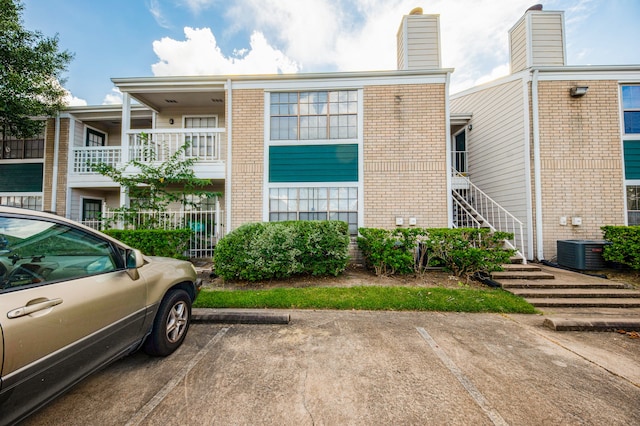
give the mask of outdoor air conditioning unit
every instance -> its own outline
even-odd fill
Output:
[[[605,261],[603,257],[603,252],[604,246],[608,243],[605,241],[583,240],[557,240],[557,262],[560,266],[578,270],[597,270],[605,268]]]

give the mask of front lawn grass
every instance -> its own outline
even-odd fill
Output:
[[[360,286],[356,287],[328,287],[282,288],[263,290],[202,290],[194,304],[193,308],[243,308],[308,309],[363,310],[418,311],[481,312],[510,313],[536,313],[535,308],[523,299],[500,289],[486,290],[464,289],[454,289],[435,287],[393,287]]]

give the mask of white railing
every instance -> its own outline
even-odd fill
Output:
[[[467,164],[468,155],[467,151],[451,151],[452,159],[452,165],[453,169],[457,171],[458,174],[466,175],[467,169],[468,171]]]
[[[89,174],[96,173],[91,169],[94,165],[102,163],[116,167],[121,161],[121,147],[117,146],[112,147],[79,147],[73,148],[73,173],[80,174]]]
[[[188,144],[183,156],[185,158],[194,158],[200,161],[214,161],[221,160],[220,145],[221,135],[225,132],[225,128],[209,128],[205,129],[182,129],[169,131],[163,130],[138,130],[129,132],[129,160],[161,162],[166,161],[186,144]]]
[[[127,213],[126,226],[121,213],[106,208],[102,213],[100,219],[83,221],[82,223],[95,229],[102,230],[111,228],[148,229],[192,229],[193,235],[186,255],[192,258],[211,257],[218,240],[223,237],[223,227],[222,220],[224,216],[222,210],[172,210],[159,212],[155,211],[141,211],[131,214]]]
[[[478,227],[487,226],[493,231],[507,232],[513,234],[513,238],[507,241],[508,245],[517,251],[524,261],[526,259],[524,247],[524,234],[522,222],[501,206],[485,193],[476,186],[463,174],[453,170],[453,174],[456,178],[465,180],[465,189],[453,189],[452,191],[458,195],[453,197],[455,206],[460,205],[464,205],[463,209],[473,217],[475,222],[467,222],[472,225],[478,223]],[[454,214],[454,226],[461,227],[465,227],[464,223],[459,224],[455,222],[456,218]],[[466,214],[462,214],[461,217],[468,221]]]

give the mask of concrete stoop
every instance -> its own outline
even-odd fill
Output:
[[[504,265],[505,271],[492,273],[492,279],[500,284],[503,289],[522,297],[545,314],[544,325],[558,331],[608,331],[617,330],[636,331],[640,330],[640,292],[629,285],[579,273],[535,264],[524,265]],[[611,311],[603,314],[603,310]]]

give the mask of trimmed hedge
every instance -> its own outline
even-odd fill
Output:
[[[290,221],[286,222],[252,223],[243,225],[231,232],[218,242],[214,254],[214,272],[226,280],[243,280],[254,281],[286,278],[301,274],[324,275],[337,275],[345,269],[349,260],[348,251],[349,242],[348,225],[343,221]]]
[[[604,246],[603,254],[603,258],[608,261],[615,262],[628,266],[635,270],[640,270],[640,226],[601,226],[605,240],[611,243]]]
[[[108,235],[119,240],[132,247],[138,249],[146,255],[168,257],[182,259],[186,259],[183,253],[189,249],[189,242],[194,232],[189,229],[165,230],[157,229],[122,230],[118,229],[109,229],[102,232]]]
[[[452,229],[397,228],[392,230],[369,228],[359,228],[358,246],[363,252],[367,266],[373,269],[377,275],[386,275],[420,273],[429,267],[442,266],[457,276],[468,279],[479,273],[485,274],[502,269],[501,264],[507,263],[515,251],[503,248],[504,240],[512,238],[512,234],[501,232],[491,233],[489,229],[462,228]]]

